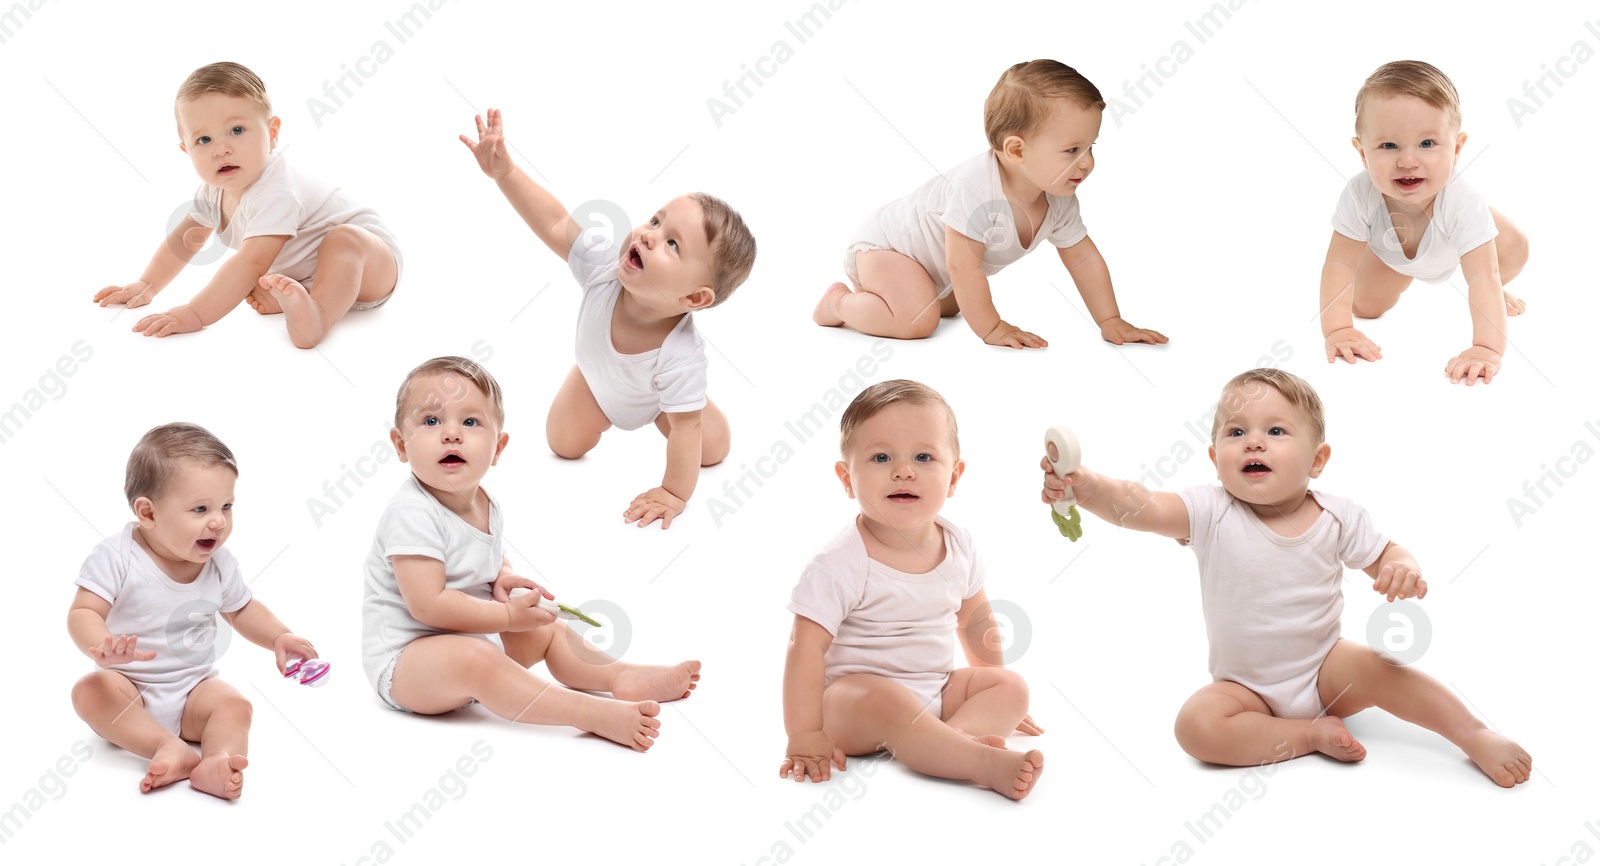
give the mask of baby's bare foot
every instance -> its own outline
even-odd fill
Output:
[[[268,274],[259,279],[259,285],[268,291],[286,317],[287,330],[295,346],[302,348],[313,348],[326,333],[320,306],[310,296],[306,289],[298,282],[280,274]]]
[[[281,314],[282,310],[276,299],[271,292],[257,284],[245,298],[245,302],[259,314],[264,315]]]
[[[1532,761],[1528,753],[1514,742],[1491,730],[1485,728],[1471,735],[1461,744],[1468,757],[1499,786],[1508,788],[1526,781],[1530,778]]]
[[[225,799],[237,799],[241,796],[243,779],[242,772],[248,765],[247,757],[240,755],[220,754],[202,758],[189,775],[191,786],[200,791]]]
[[[1516,316],[1522,314],[1526,308],[1526,303],[1518,297],[1508,292],[1504,291],[1503,292],[1507,316]]]
[[[1043,759],[1041,750],[1034,750],[1024,753],[1002,749],[993,749],[988,757],[987,777],[977,781],[1012,799],[1021,800],[1029,794],[1042,773]]]
[[[1003,749],[1007,747],[1007,742],[1004,737],[997,735],[981,735],[968,733],[967,735],[975,741],[984,745]]]
[[[612,694],[621,701],[670,701],[686,698],[697,685],[701,664],[698,660],[682,662],[672,666],[644,665],[629,665],[617,674],[613,682]]]
[[[656,717],[660,711],[660,704],[652,700],[634,702],[606,701],[589,730],[593,733],[641,752],[648,750],[654,743],[660,724]]]
[[[1311,745],[1317,751],[1343,762],[1359,762],[1366,757],[1366,748],[1356,740],[1339,717],[1326,716],[1311,722]]]
[[[192,771],[200,760],[199,755],[186,743],[180,740],[174,739],[158,747],[147,768],[147,773],[140,782],[140,791],[146,793],[153,790],[190,777]]]
[[[816,324],[828,327],[838,327],[844,325],[844,320],[836,314],[836,306],[839,298],[851,294],[850,288],[842,282],[836,282],[828,288],[814,310],[813,319]]]

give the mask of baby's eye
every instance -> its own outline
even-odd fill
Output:
[[[467,418],[463,423],[464,426],[474,427],[478,426],[478,421],[474,418]]]
[[[880,452],[871,456],[871,461],[875,463],[887,463],[890,459],[888,455]]]
[[[235,135],[241,135],[244,131],[244,127],[240,126],[236,126],[232,128],[232,133]]]
[[[203,513],[207,510],[206,506],[197,506],[192,510],[197,513]]]
[[[678,241],[669,239],[667,242],[668,246],[675,250],[679,248]]]
[[[1391,142],[1384,142],[1379,145],[1379,148],[1384,149],[1394,149],[1398,146]]]
[[[659,219],[653,216],[650,220],[650,225],[653,227],[659,227]]]
[[[209,136],[201,136],[197,138],[196,143],[202,145],[209,143],[211,140]]]
[[[1243,436],[1243,431],[1239,428],[1235,427],[1231,428],[1227,431],[1227,435],[1231,437],[1238,436]]]
[[[1269,435],[1282,435],[1286,432],[1283,428],[1278,426],[1275,426],[1269,429]]]
[[[1421,142],[1421,146],[1425,148],[1429,148],[1433,147],[1435,143],[1433,139],[1427,139]]]
[[[222,507],[224,511],[231,511],[232,507],[232,502],[228,503],[225,503]]]
[[[934,459],[933,456],[927,453],[919,453],[915,458],[918,463],[926,463],[930,462]]]
[[[438,425],[438,420],[436,416],[430,415],[423,418],[423,425],[431,427]]]

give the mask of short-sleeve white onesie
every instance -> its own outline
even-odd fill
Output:
[[[1282,537],[1266,525],[1249,506],[1216,485],[1200,485],[1179,492],[1189,514],[1191,546],[1199,562],[1202,603],[1210,646],[1210,671],[1214,681],[1235,681],[1261,696],[1276,717],[1313,719],[1324,710],[1318,691],[1318,671],[1340,636],[1340,617],[1343,607],[1342,579],[1344,567],[1365,568],[1378,559],[1389,541],[1373,527],[1364,508],[1343,498],[1310,491],[1324,511],[1305,535]]]
[[[179,735],[183,711],[190,691],[201,682],[217,675],[214,663],[218,655],[216,614],[241,610],[253,597],[230,550],[218,548],[191,583],[179,583],[166,574],[132,536],[138,524],[130,521],[121,531],[101,541],[85,560],[75,583],[112,604],[105,623],[112,635],[136,635],[138,650],[154,651],[155,658],[112,665],[107,668],[123,674],[138,687],[146,711],[171,732]]]
[[[372,208],[357,205],[337,187],[291,169],[281,151],[272,157],[258,179],[245,190],[228,225],[216,234],[220,242],[237,251],[247,238],[282,234],[290,237],[270,267],[268,273],[281,273],[309,288],[316,273],[318,248],[332,227],[351,223],[373,233],[388,246],[395,258],[398,279],[404,264],[397,242]],[[190,215],[203,227],[215,229],[221,220],[221,188],[202,183],[195,195]],[[382,300],[357,304],[357,308],[366,309],[381,305]]]
[[[985,275],[992,276],[1037,247],[1045,237],[1057,248],[1069,248],[1088,236],[1080,217],[1077,196],[1047,195],[1047,210],[1042,225],[1036,228],[1030,247],[1022,247],[1016,227],[1017,217],[1002,188],[997,155],[989,150],[928,181],[907,196],[888,203],[870,216],[855,232],[845,254],[845,271],[859,284],[855,261],[858,250],[890,249],[916,260],[932,277],[942,297],[953,289],[946,261],[945,230],[947,226],[985,245],[981,268]]]
[[[945,559],[925,574],[908,574],[870,558],[856,520],[812,556],[793,591],[786,609],[818,623],[834,637],[824,657],[826,683],[851,674],[875,674],[907,686],[936,719],[942,708],[942,691],[956,663],[954,636],[960,605],[983,588],[985,573],[968,533],[938,516],[936,522],[944,530]]]
[[[1420,241],[1414,258],[1407,259],[1383,196],[1373,184],[1369,174],[1363,172],[1351,178],[1342,192],[1332,220],[1333,227],[1339,234],[1367,244],[1381,261],[1397,272],[1433,284],[1445,282],[1454,272],[1464,254],[1496,237],[1498,233],[1486,199],[1457,170],[1435,199],[1433,215]]]
[[[694,328],[692,313],[685,313],[658,349],[636,354],[619,354],[611,340],[612,314],[623,287],[618,276],[619,260],[611,243],[598,229],[582,232],[569,252],[569,267],[584,293],[577,321],[575,343],[577,365],[598,404],[610,422],[619,429],[631,430],[653,423],[659,414],[699,410],[706,406],[707,360],[703,341]]]
[[[420,637],[455,633],[427,625],[413,618],[400,592],[390,557],[400,555],[425,556],[443,562],[446,587],[486,601],[491,598],[493,583],[504,561],[500,508],[490,495],[489,533],[483,533],[438,501],[411,474],[386,506],[364,568],[363,629],[363,668],[376,693],[391,707],[401,709],[387,694],[394,663],[406,646]],[[467,635],[488,640],[485,635]]]

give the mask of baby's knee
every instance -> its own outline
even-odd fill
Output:
[[[888,329],[892,332],[886,335],[898,339],[925,339],[932,336],[936,331],[940,321],[940,317],[935,309],[929,308],[918,313],[914,319],[906,320],[896,319],[894,324]]]
[[[222,699],[213,712],[214,715],[221,713],[248,726],[253,717],[253,705],[249,700],[240,694],[234,693]]]
[[[551,422],[547,427],[547,443],[554,454],[565,459],[577,459],[582,457],[597,444],[599,436],[581,437],[566,426]]]
[[[71,692],[71,699],[74,709],[81,717],[108,701],[118,696],[115,679],[116,675],[106,671],[97,671],[84,676],[74,683]]]
[[[1178,715],[1174,723],[1174,735],[1184,752],[1201,761],[1210,761],[1210,757],[1215,751],[1220,738],[1222,719],[1209,715],[1193,711],[1186,706]]]
[[[359,251],[363,247],[364,230],[354,225],[346,224],[333,227],[327,233],[319,245],[319,253],[328,252]]]

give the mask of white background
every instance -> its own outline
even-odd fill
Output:
[[[787,28],[806,3],[698,5],[444,4],[403,44],[387,28],[404,3],[159,6],[44,2],[0,43],[7,311],[0,407],[22,400],[75,345],[91,353],[4,442],[9,575],[2,649],[10,669],[0,811],[45,781],[50,797],[0,847],[9,862],[210,857],[351,864],[386,842],[399,862],[498,855],[756,864],[776,852],[805,863],[858,862],[871,855],[1153,864],[1185,842],[1198,863],[1398,861],[1548,863],[1600,842],[1592,723],[1595,467],[1560,458],[1600,450],[1600,412],[1585,359],[1594,310],[1592,153],[1600,63],[1561,63],[1573,76],[1518,127],[1505,103],[1582,41],[1600,50],[1594,7],[1519,4],[1514,11],[1392,3],[1374,16],[1331,5],[1246,3],[1203,43],[1188,28],[1206,4],[844,4],[803,44]],[[1358,767],[1309,758],[1254,772],[1198,765],[1176,746],[1170,724],[1180,704],[1208,678],[1193,555],[1173,543],[1087,518],[1076,547],[1055,534],[1038,499],[1040,434],[1051,423],[1073,424],[1093,468],[1174,488],[1215,480],[1199,437],[1222,382],[1265,357],[1311,380],[1327,403],[1333,458],[1318,488],[1353,497],[1423,564],[1433,641],[1419,663],[1535,756],[1534,779],[1500,791],[1443,739],[1372,710],[1350,723],[1371,753]],[[990,568],[989,598],[1013,603],[1012,645],[1045,735],[1012,745],[1045,750],[1047,772],[1026,802],[864,761],[827,785],[782,783],[781,672],[790,617],[782,607],[806,557],[856,513],[833,475],[837,411],[804,443],[785,427],[831,394],[890,376],[917,378],[944,392],[959,416],[967,473],[945,513],[971,530]],[[704,660],[699,692],[664,709],[660,744],[643,756],[567,729],[520,729],[476,709],[428,720],[383,710],[359,671],[360,567],[382,508],[405,474],[385,443],[395,387],[415,363],[452,352],[480,358],[505,386],[511,444],[485,483],[503,502],[512,561],[568,599],[613,606],[606,642],[634,661]],[[279,682],[268,653],[236,639],[220,667],[256,706],[245,798],[229,805],[178,786],[144,798],[136,789],[145,762],[96,738],[70,709],[69,686],[90,668],[63,628],[78,563],[130,517],[120,491],[126,454],[143,430],[180,418],[209,426],[240,458],[234,550],[259,596],[336,665],[329,687],[315,691]],[[613,200],[637,223],[672,195],[703,188],[740,207],[761,243],[756,271],[729,303],[696,318],[712,347],[712,395],[729,413],[736,443],[727,464],[704,472],[689,511],[667,532],[622,524],[627,501],[659,480],[665,448],[655,432],[612,433],[583,461],[562,463],[543,444],[545,410],[569,365],[577,296],[563,262],[539,245],[455,139],[489,106],[503,108],[515,158],[567,203]],[[1044,352],[985,348],[958,319],[920,343],[885,342],[810,325],[809,314],[863,215],[982,149],[981,102],[1006,65],[1038,56],[1065,60],[1135,111],[1105,119],[1081,210],[1111,269],[1125,318],[1171,336],[1166,348],[1102,343],[1053,253],[1032,255],[992,281],[1002,315],[1052,341]],[[403,242],[406,277],[388,307],[345,320],[315,352],[293,349],[280,322],[242,308],[201,333],[157,341],[129,333],[135,314],[90,305],[97,288],[135,279],[198,180],[175,142],[172,95],[190,69],[222,58],[246,63],[267,81],[291,159],[375,207]],[[1439,371],[1471,338],[1463,284],[1412,287],[1393,313],[1365,328],[1385,349],[1381,363],[1327,366],[1316,318],[1318,277],[1338,190],[1361,165],[1349,144],[1356,87],[1380,63],[1409,56],[1440,65],[1463,93],[1472,181],[1533,239],[1504,371],[1491,387],[1451,387]],[[781,41],[793,52],[719,127],[706,102]],[[385,830],[465,757],[475,771],[407,842]],[[1122,90],[1181,40],[1194,54],[1137,105]],[[340,106],[322,90],[381,41],[393,52]],[[1549,466],[1571,473],[1520,522],[1506,504]],[[1360,638],[1380,599],[1352,572],[1344,628]],[[1245,800],[1205,842],[1185,828],[1244,784]],[[149,310],[177,305],[204,285],[216,262],[187,270]],[[820,803],[830,819],[804,841],[785,827]],[[336,502],[323,491],[349,470],[368,475]],[[336,509],[315,525],[312,497]],[[335,108],[314,121],[309,97]],[[74,775],[48,779],[61,757]]]

